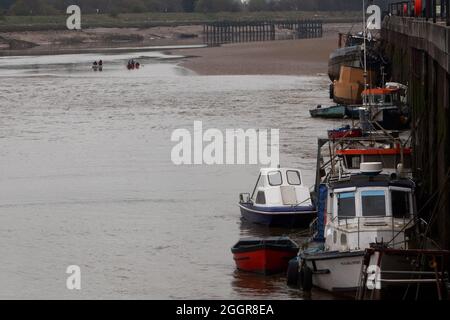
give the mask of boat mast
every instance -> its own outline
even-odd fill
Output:
[[[363,0],[363,42],[364,66],[364,75],[363,73],[364,81],[364,89],[366,90],[368,86],[367,77],[367,53],[366,46],[367,28],[366,15],[365,0]],[[365,106],[366,102],[366,99],[364,99],[363,103]]]
[[[364,90],[368,90],[368,86],[367,55],[367,51],[366,44],[367,32],[366,9],[365,0],[362,1],[363,9],[363,52],[364,58],[363,62],[364,66],[363,74],[364,82]],[[359,111],[359,119],[360,125],[364,132],[370,131],[371,125],[368,119],[369,113],[369,109],[367,95],[363,97],[363,104]]]

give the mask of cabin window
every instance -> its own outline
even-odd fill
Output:
[[[381,104],[385,102],[385,96],[383,95],[373,95],[372,97],[373,103],[377,104]]]
[[[410,203],[410,194],[409,192],[399,191],[391,191],[392,205],[392,213],[395,218],[405,218],[410,216],[411,215],[410,208],[411,210]]]
[[[384,99],[385,101],[385,103],[392,103],[393,101],[391,100],[393,100],[391,95],[386,95]]]
[[[258,191],[256,199],[256,204],[266,204],[265,192],[263,191]]]
[[[361,158],[359,155],[352,155],[350,156],[346,156],[346,162],[349,169],[358,169],[360,168]]]
[[[356,216],[355,203],[355,192],[345,192],[343,193],[336,193],[337,197],[338,213],[337,211],[338,218],[349,218],[354,217]]]
[[[278,186],[282,185],[282,176],[280,171],[273,171],[268,173],[268,180],[270,185],[273,186]]]
[[[372,190],[368,191],[361,191],[362,209],[362,215],[365,217],[382,216],[386,216],[386,209],[385,192],[382,190]]]
[[[301,180],[300,175],[298,171],[288,171],[286,172],[287,176],[287,179],[289,184],[292,185],[301,185]]]

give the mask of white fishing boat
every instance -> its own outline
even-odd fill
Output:
[[[416,211],[414,191],[415,185],[411,179],[398,177],[382,173],[383,167],[381,163],[361,163],[361,173],[336,179],[332,179],[326,184],[327,190],[325,217],[325,242],[323,250],[312,252],[305,250],[300,254],[300,282],[304,290],[310,290],[312,285],[333,292],[354,291],[358,288],[365,249],[376,243],[382,243],[388,247],[396,249],[408,249],[408,233],[414,225],[414,219]]]

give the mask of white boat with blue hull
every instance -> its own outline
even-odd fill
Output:
[[[289,227],[308,227],[311,222],[315,217],[316,213],[315,208],[312,202],[309,188],[303,184],[302,175],[300,170],[287,168],[266,168],[261,169],[259,177],[252,194],[246,193],[241,194],[239,205],[242,217],[247,220],[254,223],[270,226]]]

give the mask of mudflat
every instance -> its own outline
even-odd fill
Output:
[[[201,75],[313,75],[327,72],[329,54],[338,47],[339,32],[348,33],[354,26],[350,24],[324,24],[323,38],[272,41],[225,44],[219,47],[215,47],[181,50],[177,50],[175,54],[187,56],[180,64],[184,67],[190,69]]]
[[[176,53],[187,56],[180,64],[184,67],[190,69],[201,75],[308,75],[327,72],[328,60],[329,55],[337,46],[337,38],[327,37],[325,38],[311,39],[289,40],[228,44],[217,47],[182,50],[177,50]]]

